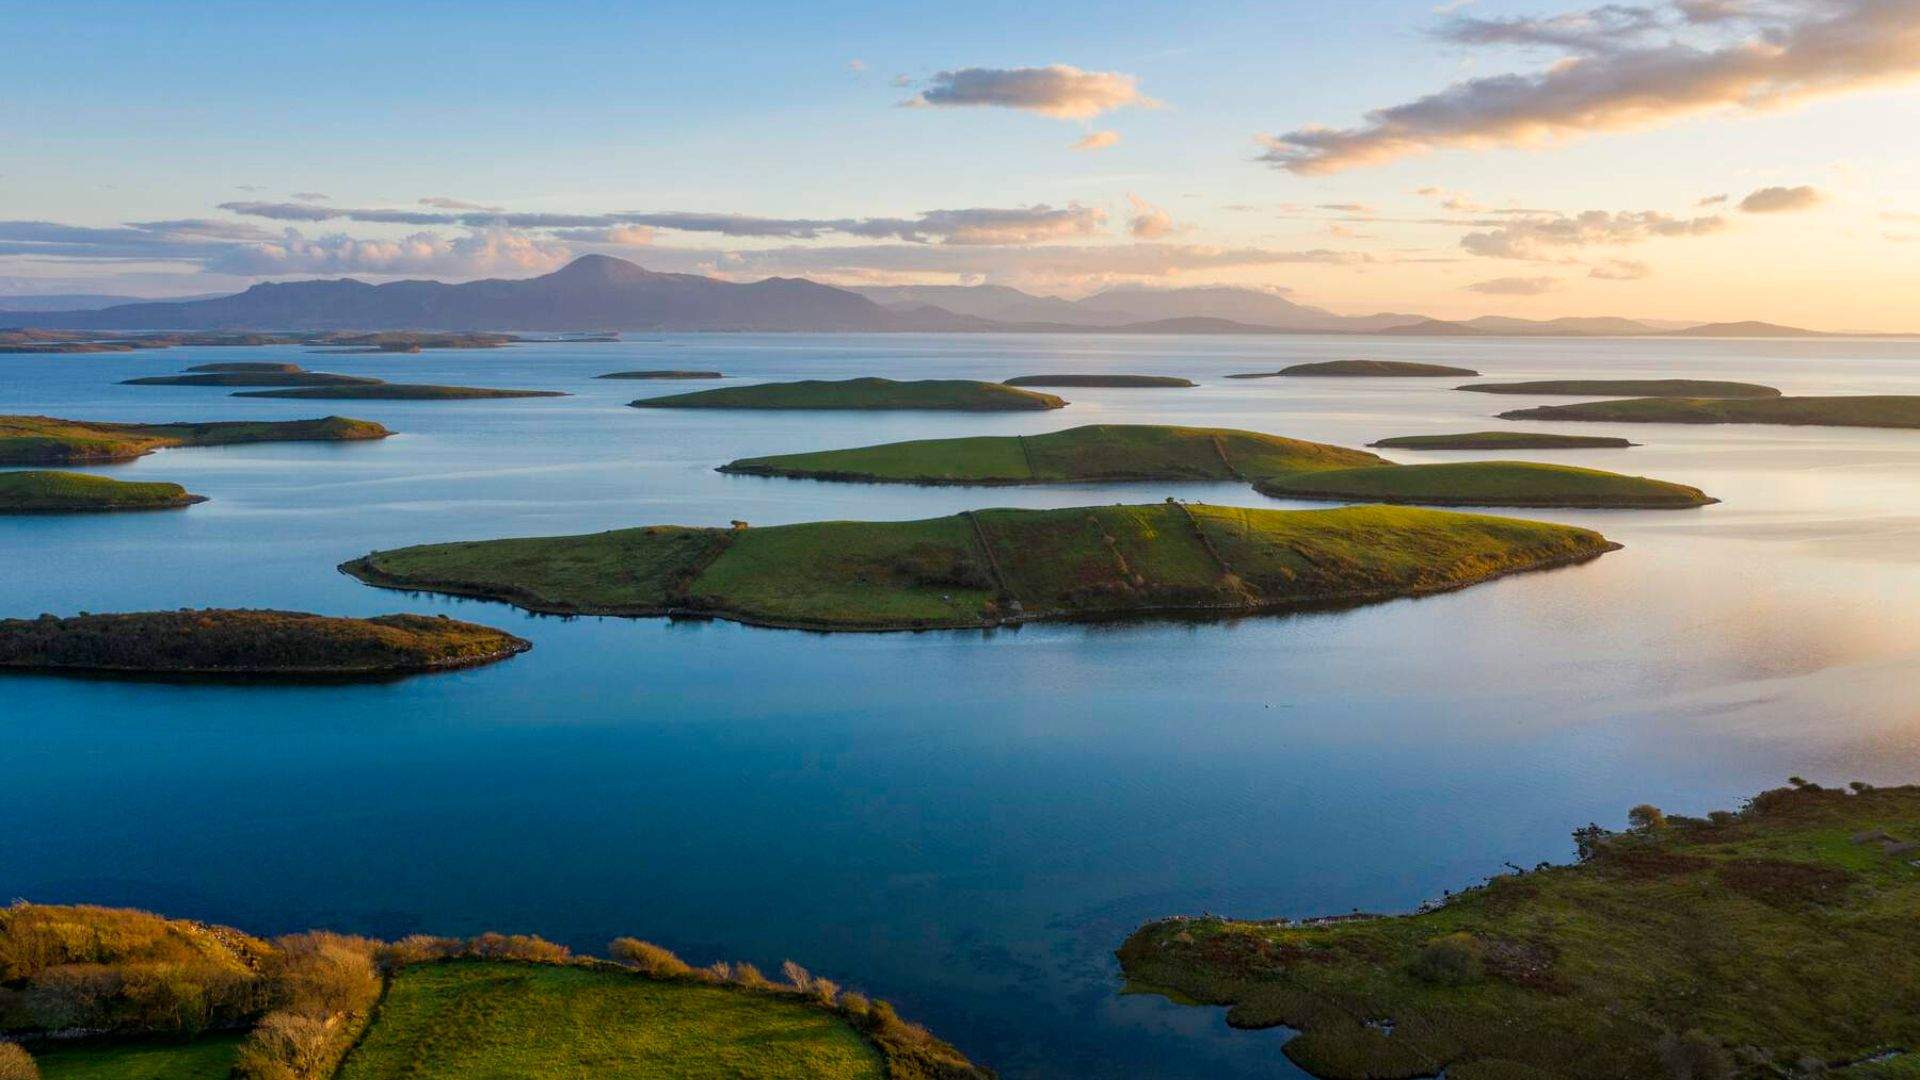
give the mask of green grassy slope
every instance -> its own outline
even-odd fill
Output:
[[[770,409],[1016,411],[1061,408],[1067,403],[1059,397],[999,384],[965,380],[931,380],[901,381],[879,378],[858,378],[835,381],[812,380],[721,388],[643,399],[629,403],[636,408],[715,408]]]
[[[1755,399],[1679,398],[1641,398],[1540,407],[1509,411],[1498,415],[1504,419],[1708,424],[1728,423],[1889,428],[1920,428],[1920,396],[1865,395],[1820,397],[1786,397]]]
[[[44,1050],[34,1057],[41,1071],[42,1080],[224,1080],[233,1066],[241,1034],[209,1035],[189,1041],[146,1041],[84,1044]]]
[[[1171,993],[1181,1000],[1232,1005],[1227,1022],[1242,1027],[1291,1026],[1304,1032],[1284,1046],[1288,1057],[1319,1077],[1504,1076],[1604,1080],[1620,1077],[1801,1075],[1799,1063],[1841,1064],[1920,1041],[1920,865],[1920,787],[1866,789],[1857,794],[1807,787],[1763,792],[1741,813],[1672,821],[1599,838],[1586,862],[1500,876],[1416,915],[1303,923],[1181,919],[1149,924],[1131,935],[1118,952],[1133,989]],[[1706,1070],[1674,1074],[1662,1062],[1684,1052]],[[1860,1067],[1834,1075],[1875,1076],[1875,1069]]]
[[[1550,380],[1462,385],[1455,389],[1482,393],[1554,396],[1585,396],[1635,398],[1712,398],[1743,399],[1780,397],[1780,390],[1765,385],[1727,381],[1678,379],[1648,380],[1597,380]]]
[[[1367,444],[1376,448],[1423,450],[1476,450],[1626,448],[1636,445],[1623,438],[1599,436],[1578,436],[1531,432],[1505,431],[1483,431],[1467,433],[1386,438]]]
[[[46,513],[165,509],[185,507],[205,500],[177,484],[161,482],[130,482],[86,474],[56,471],[0,471],[0,513]]]
[[[1687,508],[1717,502],[1696,488],[1658,480],[1572,466],[1510,461],[1397,465],[1285,475],[1258,480],[1254,487],[1265,495],[1287,498],[1441,505],[1594,508]]]
[[[280,441],[348,441],[386,438],[391,432],[378,423],[334,416],[310,420],[148,424],[129,424],[70,420],[42,416],[0,415],[0,465],[58,465],[131,460],[163,447],[224,445]]]
[[[232,395],[238,397],[282,398],[328,400],[454,400],[524,398],[568,396],[564,392],[516,389],[506,389],[420,384],[398,384],[375,381],[370,383],[306,386],[291,389],[243,392]]]
[[[337,1080],[397,1080],[407,1078],[459,1080],[569,1078],[727,1078],[876,1080],[887,1075],[880,1054],[840,1017],[802,1004],[722,986],[648,980],[623,973],[567,967],[469,961],[419,965],[402,970],[382,1002],[367,1035],[343,1065]]]

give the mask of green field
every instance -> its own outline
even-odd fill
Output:
[[[1056,396],[993,383],[965,380],[933,380],[899,381],[881,378],[860,378],[834,381],[812,380],[719,388],[638,400],[630,403],[635,408],[720,408],[724,409],[1018,411],[1051,409],[1065,406],[1067,402]]]
[[[1271,373],[1250,373],[1230,375],[1229,378],[1248,379],[1285,376],[1384,377],[1423,377],[1478,376],[1480,372],[1467,368],[1427,363],[1373,360],[1338,360],[1292,365]]]
[[[1432,505],[1591,508],[1691,508],[1717,502],[1696,488],[1654,479],[1562,465],[1508,461],[1479,461],[1415,465],[1392,465],[1284,475],[1258,480],[1256,490],[1273,497],[1342,501],[1370,501]]]
[[[1577,436],[1546,433],[1510,431],[1483,431],[1457,434],[1391,437],[1367,444],[1375,448],[1422,450],[1480,450],[1626,448],[1636,445],[1623,438],[1599,436]]]
[[[290,389],[242,392],[232,396],[241,397],[346,400],[461,400],[548,397],[567,396],[564,392],[520,389],[503,389],[422,384],[397,384],[376,381],[310,386]]]
[[[1151,425],[1090,425],[1037,436],[994,436],[912,441],[841,450],[740,459],[720,468],[727,473],[853,481],[998,485],[1139,480],[1226,481],[1286,472],[1380,464],[1383,460],[1366,452],[1245,431]]]
[[[1551,396],[1585,396],[1631,398],[1712,398],[1737,399],[1778,398],[1781,391],[1764,385],[1739,382],[1683,379],[1658,380],[1552,380],[1462,385],[1455,389],[1482,393]]]
[[[1004,385],[1020,387],[1159,388],[1191,388],[1198,384],[1184,378],[1166,376],[1123,374],[1042,374],[1016,377],[1005,381]]]
[[[801,1002],[717,985],[651,980],[620,972],[527,964],[458,961],[410,966],[394,980],[366,1036],[337,1074],[338,1080],[398,1080],[403,1077],[460,1080],[528,1080],[585,1077],[765,1078],[881,1078],[887,1074],[880,1053],[841,1017]]]
[[[538,611],[633,615],[694,614],[776,626],[853,630],[975,627],[1038,619],[1185,611],[1236,612],[1380,599],[1460,587],[1500,575],[1588,559],[1615,547],[1590,530],[1504,518],[1376,506],[1313,511],[1248,510],[1168,503],[1050,510],[992,510],[912,522],[827,522],[731,530],[649,527],[582,536],[443,544],[372,553],[341,568],[373,585],[496,598]]]
[[[1839,1065],[1920,1043],[1920,786],[1846,791],[1798,785],[1760,794],[1742,812],[1668,819],[1644,807],[1628,832],[1585,835],[1583,862],[1497,876],[1422,914],[1292,922],[1237,922],[1214,917],[1172,919],[1143,926],[1118,951],[1130,989],[1230,1007],[1226,1022],[1239,1027],[1293,1026],[1302,1033],[1285,1044],[1286,1055],[1315,1076],[1332,1078],[1447,1076],[1605,1080],[1621,1077],[1808,1076],[1802,1063]],[[1914,1054],[1834,1072],[1847,1077],[1912,1076]]]
[[[1689,398],[1641,398],[1539,407],[1499,413],[1501,419],[1703,424],[1740,423],[1777,425],[1888,428],[1920,428],[1920,396],[1863,395],[1857,396],[1753,398],[1749,399]]]
[[[0,514],[146,510],[185,507],[205,500],[177,484],[161,482],[129,482],[85,474],[59,471],[0,471]]]
[[[88,1044],[49,1049],[34,1055],[44,1080],[225,1080],[231,1070],[242,1035],[205,1036],[191,1041],[170,1040]]]
[[[381,424],[335,416],[309,420],[147,424],[131,424],[68,420],[42,416],[0,415],[0,465],[60,465],[128,461],[164,447],[225,445],[277,441],[340,441],[380,439],[392,434]]]

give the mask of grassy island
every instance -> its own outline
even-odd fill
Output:
[[[1145,480],[1229,481],[1278,473],[1384,464],[1375,454],[1240,430],[1149,425],[1089,425],[1037,436],[989,436],[911,441],[851,449],[739,459],[720,468],[727,473],[850,481],[996,485]]]
[[[930,380],[900,381],[872,377],[833,381],[811,380],[712,389],[632,401],[635,408],[704,408],[794,410],[903,410],[1004,411],[1042,410],[1064,407],[1067,402],[1056,396],[993,383],[968,380]]]
[[[354,441],[386,438],[392,432],[378,423],[335,416],[305,420],[281,421],[237,421],[198,423],[134,424],[71,420],[40,416],[0,416],[0,465],[62,465],[127,461],[166,447],[226,445],[294,441]]]
[[[437,544],[368,554],[341,569],[375,586],[491,598],[540,612],[714,617],[761,625],[830,630],[885,630],[979,627],[1035,620],[1190,612],[1221,614],[1378,600],[1454,589],[1511,573],[1582,561],[1617,547],[1590,530],[1513,519],[1378,506],[1309,511],[1252,510],[1169,503],[1048,510],[995,509],[909,522],[823,522],[759,528],[643,527],[589,535]]]
[[[144,377],[123,380],[121,385],[231,387],[320,387],[382,384],[382,380],[370,377],[306,371],[290,364],[294,371],[247,370]]]
[[[715,371],[661,369],[614,372],[596,376],[599,379],[622,380],[709,380],[725,378],[722,372]]]
[[[402,614],[365,619],[330,617],[284,611],[208,609],[0,620],[0,669],[195,676],[292,677],[377,677],[471,666],[505,659],[531,648],[527,641],[492,628],[445,618]]]
[[[1022,387],[1190,388],[1199,385],[1190,380],[1180,377],[1122,374],[1054,374],[1022,376],[1005,380],[1004,385]]]
[[[0,471],[0,514],[123,511],[179,508],[205,501],[204,497],[192,494],[178,484],[159,482],[129,482],[86,474],[56,471]]]
[[[993,1075],[917,1025],[902,1020],[890,1005],[786,962],[777,974],[723,961],[696,969],[666,949],[632,938],[615,939],[609,961],[580,955],[540,937],[487,933],[466,939],[414,935],[391,943],[317,930],[265,940],[232,928],[123,909],[17,903],[0,909],[0,1031],[11,1078],[36,1061],[45,1080],[464,1080],[475,1077],[556,1080],[590,1077],[776,1080],[992,1080]],[[103,1040],[51,1038],[52,1032],[101,1032]]]
[[[295,374],[305,371],[300,365],[291,363],[259,362],[217,362],[196,365],[183,369],[189,374],[228,374],[261,373]]]
[[[1383,439],[1367,445],[1377,448],[1421,450],[1483,450],[1625,448],[1637,445],[1623,438],[1599,436],[1576,436],[1547,433],[1504,431],[1483,431],[1469,433],[1423,436],[1406,436]]]
[[[371,380],[363,382],[310,386],[289,389],[241,392],[232,396],[241,397],[334,400],[453,400],[531,398],[567,396],[564,392],[539,390],[487,388],[422,384],[398,384]]]
[[[1780,396],[1780,390],[1765,385],[1726,381],[1680,379],[1632,380],[1549,380],[1461,385],[1455,389],[1480,393],[1547,396],[1583,396],[1629,398],[1698,398],[1743,399],[1775,398]]]
[[[1500,413],[1501,419],[1559,421],[1592,421],[1637,423],[1720,424],[1726,423],[1883,428],[1920,428],[1920,396],[1882,395],[1860,395],[1856,396],[1751,398],[1747,399],[1696,398],[1639,398],[1531,408]]]
[[[1473,369],[1429,363],[1373,360],[1338,360],[1293,365],[1274,372],[1234,374],[1226,377],[1240,379],[1251,379],[1290,376],[1379,377],[1447,377],[1476,376],[1481,373]]]
[[[1391,465],[1284,475],[1257,480],[1254,487],[1263,494],[1283,498],[1454,506],[1487,506],[1551,508],[1691,508],[1718,502],[1696,488],[1659,480],[1571,466],[1513,461],[1479,461],[1413,465]]]
[[[1301,1031],[1283,1047],[1288,1057],[1315,1076],[1336,1080],[1445,1075],[1458,1080],[1609,1080],[1620,1077],[1762,1077],[1828,1075],[1851,1077],[1912,1076],[1920,1034],[1913,989],[1920,984],[1920,787],[1828,789],[1800,782],[1757,795],[1741,810],[1688,819],[1638,806],[1628,831],[1576,830],[1579,863],[1500,875],[1413,915],[1243,922],[1210,917],[1174,919],[1142,926],[1118,951],[1130,988],[1230,1008],[1226,1022],[1245,1029],[1285,1025]]]

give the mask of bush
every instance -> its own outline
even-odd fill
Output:
[[[701,977],[714,982],[726,982],[731,980],[733,972],[730,964],[725,961],[717,961],[698,970]]]
[[[381,970],[389,974],[409,965],[447,959],[461,955],[465,950],[465,942],[459,939],[415,934],[395,942],[381,945],[375,950],[375,958]]]
[[[654,977],[676,977],[691,974],[692,968],[671,951],[648,942],[629,937],[614,939],[609,948],[609,953],[615,961]]]
[[[813,981],[811,974],[802,966],[791,960],[785,960],[782,965],[782,973],[788,984],[796,990],[804,992],[809,990]]]
[[[473,956],[485,959],[515,960],[539,963],[563,963],[570,959],[570,949],[531,935],[504,935],[496,933],[485,933],[473,939],[469,944],[469,951]]]
[[[742,962],[734,966],[732,976],[733,981],[740,986],[753,989],[767,988],[770,984],[761,971],[754,964]]]
[[[1484,946],[1468,933],[1460,932],[1439,937],[1427,942],[1409,965],[1409,974],[1421,981],[1442,986],[1463,986],[1479,981],[1484,975]]]
[[[335,1047],[335,1026],[324,1019],[282,1011],[264,1016],[237,1053],[234,1074],[246,1080],[308,1080],[326,1075],[344,1047]]]
[[[16,1043],[8,1041],[0,1041],[0,1080],[40,1080],[40,1072],[32,1057]]]
[[[380,994],[381,985],[372,960],[378,944],[367,939],[325,932],[310,932],[283,937],[276,941],[277,950],[264,969],[278,1009],[315,1017],[323,1017],[361,1012],[370,1007]]]
[[[1656,831],[1667,827],[1667,820],[1662,810],[1650,804],[1640,804],[1630,809],[1627,816],[1631,828],[1640,831]]]
[[[1662,1064],[1670,1080],[1725,1080],[1733,1076],[1733,1064],[1725,1049],[1716,1041],[1698,1030],[1690,1030],[1680,1036],[1669,1032],[1661,1038],[1658,1049]]]
[[[839,985],[832,980],[821,977],[815,977],[811,981],[807,989],[816,1001],[830,1007],[834,1005],[839,992]]]

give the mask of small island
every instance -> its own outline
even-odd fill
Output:
[[[990,627],[1038,620],[1196,613],[1216,616],[1380,600],[1451,590],[1509,574],[1585,561],[1618,547],[1591,530],[1517,519],[1381,506],[1304,511],[1260,510],[1169,502],[1048,510],[995,509],[911,522],[831,521],[757,528],[640,527],[590,535],[448,543],[374,552],[340,568],[367,583],[388,588],[481,597],[547,613],[711,617],[773,627],[852,631]]]
[[[0,465],[71,465],[128,461],[165,447],[230,445],[271,442],[344,441],[374,440],[388,437],[392,432],[378,423],[336,416],[304,420],[278,421],[232,421],[197,423],[136,424],[70,420],[41,416],[0,416]]]
[[[1230,1006],[1225,1022],[1239,1028],[1291,1027],[1301,1032],[1283,1045],[1288,1059],[1324,1080],[1446,1075],[1461,1080],[1614,1080],[1621,1077],[1910,1076],[1920,1061],[1920,1014],[1896,987],[1920,986],[1920,787],[1829,789],[1797,779],[1790,786],[1756,794],[1742,810],[1689,818],[1637,806],[1622,833],[1591,825],[1574,831],[1578,863],[1504,873],[1405,915],[1239,921],[1210,916],[1167,919],[1137,929],[1117,951],[1130,991],[1161,993],[1181,1002]]]
[[[268,678],[376,678],[473,666],[507,659],[532,647],[529,642],[500,630],[446,618],[404,614],[365,618],[337,618],[297,612],[243,609],[187,610],[0,620],[0,669],[138,675]]]
[[[1185,378],[1165,376],[1121,374],[1053,374],[1021,376],[1003,381],[1004,385],[1020,387],[1115,388],[1190,388],[1199,385]]]
[[[882,1001],[786,961],[777,973],[721,960],[697,968],[666,948],[628,936],[607,945],[610,960],[579,954],[537,936],[488,932],[467,939],[416,934],[390,942],[319,930],[267,939],[230,927],[117,908],[19,903],[0,908],[0,956],[7,960],[0,1015],[0,1042],[0,1076],[97,1079],[388,1080],[425,1077],[729,1077],[744,1080],[992,1080],[992,1075]]]
[[[1714,398],[1639,398],[1530,408],[1499,413],[1500,419],[1519,420],[1697,424],[1749,424],[1920,429],[1920,396],[1896,395],[1857,395],[1734,399]]]
[[[622,380],[711,380],[724,378],[723,373],[716,371],[661,369],[614,372],[595,376],[599,379]]]
[[[989,436],[911,441],[850,449],[738,459],[719,468],[724,473],[825,480],[943,485],[1005,485],[1158,480],[1179,481],[1232,481],[1278,473],[1384,464],[1383,459],[1365,452],[1241,430],[1150,425],[1089,425],[1037,436]]]
[[[1532,432],[1496,431],[1483,431],[1457,434],[1393,437],[1366,444],[1375,448],[1419,450],[1475,450],[1627,448],[1637,445],[1623,438],[1599,436],[1579,436]]]
[[[1288,474],[1255,480],[1255,489],[1268,496],[1293,499],[1443,506],[1490,506],[1527,508],[1674,509],[1698,507],[1718,502],[1696,488],[1660,480],[1563,465],[1513,461],[1474,461],[1416,465],[1392,465]]]
[[[1273,372],[1233,374],[1226,377],[1238,379],[1254,379],[1289,376],[1374,377],[1413,377],[1418,378],[1476,376],[1481,373],[1472,369],[1431,363],[1373,360],[1338,360],[1293,365]]]
[[[1454,388],[1463,391],[1498,394],[1552,396],[1583,396],[1629,398],[1709,398],[1732,399],[1774,398],[1780,396],[1780,390],[1765,385],[1726,381],[1680,379],[1628,380],[1547,380],[1504,383],[1467,384]]]
[[[923,380],[905,381],[869,377],[844,380],[808,380],[712,389],[638,400],[630,403],[635,408],[696,408],[794,410],[892,410],[1013,411],[1045,410],[1064,407],[1068,402],[1056,396],[994,383],[966,380]]]
[[[86,474],[58,471],[0,471],[0,514],[44,514],[152,510],[182,508],[205,501],[204,497],[190,493],[179,484],[160,482],[130,482]]]
[[[255,368],[163,376],[150,376],[123,380],[121,385],[156,386],[254,387],[302,387],[348,385],[377,385],[383,382],[378,378],[306,371],[295,365],[272,365],[273,368],[292,367],[292,371]]]
[[[189,374],[238,374],[261,373],[296,374],[305,371],[300,365],[291,363],[259,362],[216,362],[196,365],[183,369]]]
[[[482,332],[389,331],[371,333],[332,331],[302,337],[301,344],[346,353],[418,353],[425,349],[486,349],[503,347],[523,340],[516,335]]]
[[[504,389],[441,385],[388,383],[377,380],[359,382],[311,386],[288,389],[240,392],[232,396],[254,398],[281,398],[311,400],[454,400],[536,398],[567,396],[564,392],[522,389]]]

